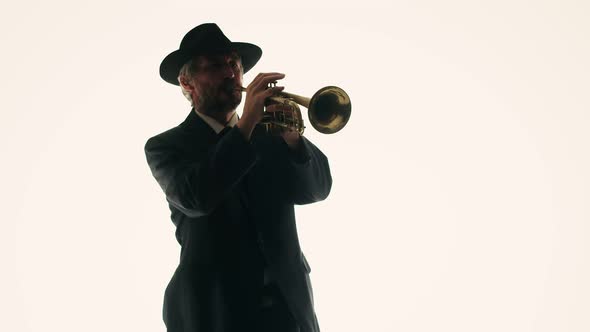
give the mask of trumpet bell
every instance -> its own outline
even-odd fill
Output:
[[[351,112],[351,105],[350,98],[344,90],[335,86],[326,86],[315,93],[309,101],[308,110],[308,116],[313,127],[318,131],[325,134],[331,134],[340,131],[347,123],[350,118]]]

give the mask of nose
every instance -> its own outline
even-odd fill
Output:
[[[240,75],[240,68],[238,64],[233,59],[229,58],[228,58],[224,60],[223,71],[224,78],[234,78]]]
[[[224,67],[224,78],[234,78],[236,75],[236,71],[235,73],[234,69],[231,64],[227,63]]]

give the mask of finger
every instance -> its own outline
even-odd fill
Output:
[[[284,90],[284,86],[275,86],[277,87],[267,88],[262,94],[263,97],[267,98],[276,94]]]
[[[258,80],[255,82],[253,87],[258,90],[262,90],[268,88],[270,83],[273,82],[278,82],[276,81],[285,77],[285,75],[284,74],[274,73],[267,73],[269,74],[264,74],[260,76]]]
[[[267,89],[269,83],[276,81],[285,77],[285,74],[273,72],[274,73],[260,73],[252,82],[249,86],[249,90],[251,88],[257,90]]]
[[[263,84],[266,86],[267,86],[272,83],[274,83],[276,86],[277,80],[283,79],[285,76],[285,74],[279,73],[272,73],[267,75],[266,75],[261,78],[261,84]]]
[[[248,86],[248,88],[255,87],[253,86],[257,85],[261,78],[264,74],[263,73],[259,73]]]

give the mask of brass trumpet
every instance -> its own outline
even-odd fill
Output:
[[[304,97],[283,91],[274,96],[266,98],[272,102],[287,105],[294,112],[288,113],[283,111],[271,112],[265,112],[263,118],[260,123],[266,126],[267,132],[275,133],[285,128],[296,130],[302,135],[305,128],[301,114],[300,105],[308,109],[308,114],[309,120],[313,127],[321,133],[328,134],[336,133],[344,127],[350,118],[351,112],[351,105],[350,98],[344,90],[335,86],[326,86],[317,91],[311,98]],[[245,92],[247,88],[241,87],[241,90]]]

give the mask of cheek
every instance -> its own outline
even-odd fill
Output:
[[[196,89],[199,94],[206,95],[210,94],[213,89],[212,90],[212,85],[205,82],[202,82],[196,86]]]

